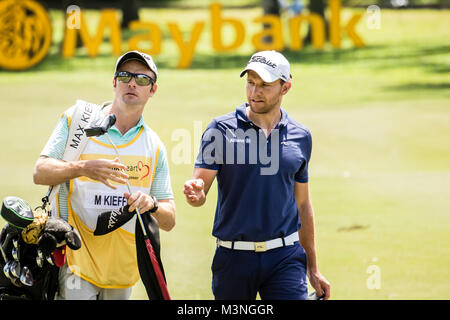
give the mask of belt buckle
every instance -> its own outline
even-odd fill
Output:
[[[255,242],[254,244],[255,248],[255,252],[263,252],[267,251],[267,249],[266,242]]]

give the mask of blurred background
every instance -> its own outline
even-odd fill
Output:
[[[112,79],[115,62],[114,31],[106,26],[104,34],[97,33],[102,10],[112,9],[118,20],[120,54],[126,52],[133,37],[144,35],[139,48],[152,54],[159,70],[157,94],[148,102],[144,115],[146,122],[160,136],[168,151],[171,177],[177,208],[177,226],[170,232],[161,232],[162,257],[171,294],[174,299],[212,299],[210,267],[216,242],[211,233],[216,201],[216,183],[212,187],[206,204],[200,208],[192,208],[186,204],[182,190],[184,181],[191,178],[200,128],[204,129],[214,117],[231,111],[245,100],[245,80],[238,75],[256,49],[251,39],[265,29],[262,23],[253,20],[266,14],[278,15],[281,22],[283,53],[291,63],[293,87],[283,101],[283,109],[312,131],[313,151],[310,166],[310,188],[316,219],[316,243],[319,269],[332,285],[332,299],[450,299],[450,5],[448,0],[340,0],[339,23],[340,45],[337,49],[330,41],[329,25],[333,23],[329,1],[272,1],[250,0],[207,1],[181,0],[159,1],[21,1],[39,3],[48,14],[51,27],[50,41],[39,63],[21,70],[11,70],[18,59],[7,60],[16,52],[10,48],[21,45],[13,25],[20,15],[9,9],[10,0],[0,0],[0,114],[2,126],[0,168],[0,198],[13,195],[23,198],[33,207],[37,206],[48,188],[32,184],[32,176],[34,164],[62,113],[78,99],[100,104],[113,98]],[[228,52],[218,52],[212,45],[211,6],[214,2],[221,4],[221,18],[241,21],[245,31],[241,45]],[[97,54],[93,58],[78,31],[72,57],[63,57],[67,8],[73,4],[80,8],[90,37],[100,41]],[[322,16],[325,22],[325,43],[320,50],[311,44],[314,34],[304,21],[299,32],[304,46],[299,50],[292,47],[290,20],[310,13]],[[130,22],[135,20],[156,25],[161,30],[160,51],[155,50],[146,30],[130,28]],[[180,68],[180,43],[173,40],[177,30],[192,59]],[[236,30],[226,22],[221,29],[223,45],[236,40]],[[25,34],[35,40],[29,52],[37,56],[40,47],[45,47],[44,37]],[[27,27],[42,36],[46,30],[38,20],[29,20]],[[145,291],[140,281],[133,290],[132,299],[147,299]],[[275,41],[268,35],[261,42],[269,46]],[[202,25],[197,31],[197,38],[192,37],[195,25]],[[176,132],[187,133],[182,142]],[[363,41],[363,45],[354,42],[355,35]],[[24,15],[32,16],[29,6]]]

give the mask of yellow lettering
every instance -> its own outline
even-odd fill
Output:
[[[341,21],[340,17],[341,9],[341,0],[330,0],[329,4],[330,10],[330,26],[329,24],[330,41],[331,45],[335,48],[341,48]],[[360,36],[356,33],[355,29],[356,25],[362,17],[362,14],[357,14],[352,16],[345,27],[346,32],[356,47],[364,47],[365,45],[363,41]]]
[[[101,10],[95,35],[91,37],[86,21],[81,12],[77,12],[73,10],[68,12],[62,53],[64,57],[74,57],[77,36],[79,32],[83,45],[87,48],[88,56],[95,57],[98,53],[106,31],[109,35],[113,54],[120,55],[121,51],[121,33],[117,10],[107,9]],[[246,30],[243,22],[238,19],[222,16],[222,4],[213,2],[210,6],[211,39],[213,51],[222,53],[235,51],[244,43]],[[290,50],[297,51],[303,49],[302,24],[307,23],[311,26],[312,46],[317,49],[323,49],[326,40],[325,21],[320,15],[313,13],[292,17],[289,21]],[[352,41],[355,47],[364,47],[364,41],[356,31],[357,23],[361,20],[362,14],[357,14],[351,17],[341,30],[341,11],[342,7],[341,0],[329,0],[329,32],[330,42],[333,48],[337,49],[341,47],[342,37],[340,33],[344,32]],[[253,19],[253,22],[267,26],[251,37],[252,44],[256,50],[276,50],[280,51],[284,49],[283,25],[281,19],[275,15],[267,15]],[[160,54],[163,40],[162,31],[158,25],[152,22],[132,21],[129,26],[132,31],[142,30],[128,40],[129,50],[139,50],[154,55]],[[192,63],[197,45],[205,25],[205,21],[196,21],[186,40],[177,22],[168,22],[168,29],[170,34],[179,50],[180,56],[177,66],[179,68],[188,68]],[[35,22],[30,20],[23,23],[27,28]],[[269,36],[273,40],[269,43],[265,41]],[[67,27],[69,26],[80,24],[77,28]],[[25,32],[25,37],[29,39],[29,34]]]
[[[365,45],[363,41],[360,36],[356,33],[355,28],[356,24],[358,23],[362,16],[362,14],[357,14],[353,16],[352,16],[345,28],[347,34],[351,39],[356,47],[364,47]]]
[[[157,55],[161,53],[162,32],[158,25],[154,23],[148,22],[135,21],[131,21],[129,25],[129,30],[134,31],[142,29],[146,29],[148,32],[144,34],[139,34],[132,37],[128,40],[128,44],[129,50],[136,50],[140,51],[145,52],[151,55]],[[144,49],[140,48],[139,43],[146,41],[150,42],[153,45],[148,49]]]
[[[221,6],[218,2],[210,5],[211,26],[212,44],[213,49],[219,52],[229,52],[234,50],[241,46],[244,41],[245,37],[245,29],[243,23],[236,19],[229,18],[225,19],[221,17]],[[235,34],[234,40],[230,43],[225,45],[223,42],[222,33],[222,29],[225,24],[228,24],[228,26],[234,28]]]
[[[330,0],[329,4],[330,14],[329,32],[330,36],[330,41],[331,45],[335,48],[340,48],[341,44],[340,27],[340,21],[341,1],[339,0]]]
[[[79,30],[82,42],[86,46],[89,57],[94,57],[98,55],[100,45],[103,39],[104,33],[106,28],[110,28],[110,40],[112,48],[112,53],[115,55],[120,55],[122,50],[121,47],[121,33],[117,15],[117,10],[105,9],[106,10],[101,10],[100,15],[99,23],[96,29],[97,29],[96,35],[92,38],[89,34],[88,28],[82,12],[79,12],[80,16],[80,28]],[[78,29],[73,28],[71,29],[66,26],[62,51],[63,57],[73,57],[75,50]],[[66,17],[71,19],[71,13]]]
[[[170,34],[174,40],[178,47],[180,51],[180,58],[177,67],[180,68],[188,68],[191,64],[196,45],[197,45],[199,38],[204,26],[204,22],[196,22],[194,26],[192,31],[190,40],[186,42],[184,40],[181,32],[177,23],[170,23],[169,21],[168,25]]]
[[[276,50],[280,51],[284,49],[284,44],[282,30],[282,26],[281,21],[279,17],[275,15],[266,15],[254,19],[253,22],[258,23],[258,22],[269,25],[269,27],[263,29],[263,31],[254,35],[251,40],[254,47],[258,50]],[[262,40],[269,35],[272,39],[271,43],[266,43]]]
[[[296,51],[303,49],[303,43],[301,29],[301,25],[302,21],[309,22],[312,30],[312,45],[317,49],[322,49],[324,45],[325,41],[325,29],[324,22],[320,15],[313,13],[309,14],[296,16],[290,19],[289,22],[291,45],[291,50]]]

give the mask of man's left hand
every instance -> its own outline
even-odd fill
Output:
[[[311,286],[315,289],[317,297],[324,297],[324,300],[328,300],[330,297],[330,284],[324,276],[317,270],[316,272],[308,272],[309,284],[310,282]]]
[[[141,214],[150,210],[154,207],[154,203],[152,198],[151,196],[140,191],[136,191],[130,195],[130,194],[126,192],[125,191],[124,196],[128,201],[129,208],[129,212],[133,211],[137,208]]]

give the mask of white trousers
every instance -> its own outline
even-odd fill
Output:
[[[72,273],[67,264],[60,268],[59,275],[59,293],[57,299],[60,300],[128,300],[132,291],[132,287],[115,289],[105,288],[101,288],[87,281]]]

